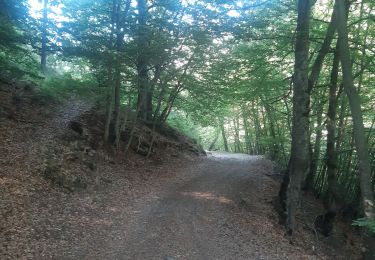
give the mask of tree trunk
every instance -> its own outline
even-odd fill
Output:
[[[178,96],[178,95],[182,89],[182,88],[181,84],[177,84],[179,85],[176,85],[169,97],[167,103],[166,107],[163,110],[159,117],[159,121],[161,122],[165,122],[167,119],[172,109],[173,105],[175,101]]]
[[[298,13],[295,50],[295,61],[293,81],[293,116],[292,137],[291,160],[289,175],[289,185],[287,193],[287,213],[286,226],[288,234],[292,234],[296,227],[296,213],[300,198],[301,183],[308,169],[309,155],[309,142],[308,138],[309,124],[309,104],[308,81],[308,66],[309,44],[310,6],[310,0],[298,0]]]
[[[220,127],[222,135],[224,146],[225,151],[227,152],[229,151],[228,144],[225,132],[224,123],[224,121],[222,120],[220,120]]]
[[[323,215],[321,215],[322,223],[321,230],[324,235],[328,236],[332,231],[334,224],[335,217],[337,213],[337,204],[336,206],[337,198],[337,178],[336,174],[337,170],[337,156],[335,146],[335,142],[336,136],[335,132],[336,128],[336,121],[337,95],[337,82],[338,78],[339,64],[338,47],[336,47],[331,75],[330,85],[329,92],[329,104],[327,116],[327,152],[326,150],[327,157],[326,161],[327,177],[327,198],[325,202],[326,213]]]
[[[109,141],[110,129],[111,131],[110,127],[112,119],[113,110],[114,90],[115,90],[113,85],[110,88],[111,90],[109,94],[108,93],[107,106],[106,119],[104,133],[104,141],[107,142]],[[110,71],[109,74],[111,74]],[[108,82],[111,83],[111,82],[112,81]]]
[[[312,67],[311,72],[309,76],[308,83],[308,91],[310,95],[318,80],[322,68],[323,62],[327,54],[329,53],[331,44],[336,30],[335,21],[336,23],[336,12],[333,10],[331,17],[331,20],[326,31],[325,38]],[[307,176],[305,181],[304,188],[307,191],[312,189],[314,178],[315,177],[318,165],[317,162],[319,158],[320,152],[320,143],[322,135],[321,125],[322,119],[323,105],[321,104],[317,106],[317,124],[319,128],[317,131],[313,154],[312,153],[310,164],[310,170]]]
[[[336,21],[336,14],[335,10],[333,10],[330,23],[329,24],[326,33],[325,38],[312,67],[311,74],[310,72],[309,79],[309,85],[308,90],[311,95],[312,91],[317,82],[322,68],[323,62],[326,56],[330,50],[330,48],[336,29],[335,23]]]
[[[208,149],[209,151],[213,151],[212,150],[214,147],[218,139],[219,135],[219,131],[215,130],[216,133],[215,134],[214,140],[213,140]]]
[[[120,94],[121,82],[121,65],[120,56],[121,48],[123,40],[123,34],[121,31],[120,15],[121,7],[121,1],[114,1],[114,3],[117,2],[116,11],[116,42],[115,73],[114,78],[115,76],[114,85],[114,125],[115,141],[115,145],[117,149],[119,148],[120,134],[120,111],[121,103],[120,105],[121,98]]]
[[[104,141],[107,142],[109,141],[109,137],[111,129],[110,127],[111,125],[113,113],[113,109],[115,93],[115,88],[113,82],[113,71],[112,60],[113,59],[109,60],[107,65],[108,77],[108,81],[107,83],[110,88],[110,92],[108,93],[107,102],[107,107],[106,120],[104,132]],[[114,26],[115,24],[117,0],[113,0],[112,3],[111,22],[110,26],[111,30],[110,31],[110,35],[108,45],[108,50],[109,50],[111,54],[113,50],[114,30]]]
[[[120,62],[118,60],[117,62],[115,70],[115,76],[114,97],[114,124],[115,142],[116,148],[119,148],[120,135],[121,115],[121,106],[120,102],[121,98],[120,92],[121,84],[121,77]],[[117,57],[117,60],[121,58]]]
[[[115,144],[118,150],[119,146],[121,131],[121,74],[121,61],[122,47],[124,39],[125,27],[125,22],[127,18],[131,0],[126,1],[124,12],[125,13],[121,14],[121,9],[122,1],[114,0],[113,3],[116,7],[115,15],[116,19],[115,18],[116,28],[116,59],[114,89],[114,122]]]
[[[346,7],[345,5],[346,1],[336,0],[336,7],[338,20],[337,24],[337,28],[339,36],[339,52],[342,68],[344,89],[348,97],[353,121],[353,128],[355,144],[359,163],[359,173],[361,194],[364,214],[365,218],[372,220],[374,217],[374,207],[373,188],[371,182],[371,171],[370,162],[363,122],[363,116],[362,114],[359,95],[354,85],[352,70],[352,65],[349,48],[348,37]],[[375,259],[374,237],[371,234],[371,239],[369,247],[370,253],[369,251],[368,259]]]
[[[192,62],[192,61],[194,54],[193,52],[193,54],[189,59],[186,65],[185,66],[182,74],[178,79],[176,84],[172,90],[169,96],[166,107],[163,110],[160,116],[159,117],[159,121],[161,122],[165,122],[167,119],[172,109],[174,103],[179,94],[183,89],[182,81],[187,74],[189,68]]]
[[[344,134],[346,126],[345,120],[345,116],[347,108],[347,101],[346,96],[341,96],[340,109],[340,113],[339,115],[337,129],[338,129],[336,145],[336,149],[339,150],[340,150],[343,142]]]
[[[253,101],[252,103],[252,118],[254,123],[255,129],[255,142],[256,154],[262,154],[262,148],[259,143],[259,142],[261,135],[261,126],[260,126],[258,114],[256,108],[255,110],[255,105]]]
[[[47,40],[48,21],[48,0],[44,0],[43,2],[44,4],[43,9],[42,28],[41,50],[41,69],[43,73],[46,73],[47,67],[47,44],[48,38]]]
[[[151,143],[149,149],[147,153],[147,157],[148,159],[151,155],[153,149],[155,138],[155,132],[157,123],[161,123],[158,120],[158,115],[161,107],[161,103],[164,95],[165,89],[166,91],[166,86],[163,86],[159,94],[158,99],[157,105],[152,119],[152,126]],[[154,89],[158,82],[159,81],[162,68],[160,64],[156,66],[155,71],[155,75],[152,81],[152,88]]]
[[[152,97],[150,91],[150,87],[148,75],[147,70],[147,62],[145,54],[145,50],[147,49],[147,27],[146,22],[148,14],[147,7],[147,0],[137,0],[138,18],[138,33],[137,37],[138,53],[137,62],[138,84],[138,102],[139,110],[138,117],[143,120],[147,121],[152,119]]]
[[[250,136],[249,132],[249,128],[247,119],[247,115],[246,111],[244,107],[242,107],[242,117],[244,125],[245,137],[245,146],[247,155],[252,153]]]
[[[241,142],[240,144],[239,129],[239,120],[237,116],[234,119],[233,117],[233,121],[235,137],[234,144],[236,154],[237,153],[241,153],[242,151]]]
[[[272,139],[272,141],[269,147],[269,151],[271,160],[276,160],[279,156],[279,151],[280,149],[277,140],[275,128],[275,122],[277,125],[277,120],[274,120],[273,114],[272,114],[270,106],[262,99],[262,104],[263,102],[266,113],[266,116],[268,120],[269,123],[270,135]]]
[[[310,162],[310,171],[309,171],[305,181],[304,188],[305,191],[309,191],[312,190],[313,186],[314,178],[316,174],[318,166],[318,162],[320,157],[321,144],[322,134],[323,107],[324,107],[322,100],[321,102],[320,100],[316,106],[317,120],[317,125],[316,136],[314,146],[314,150],[310,153],[312,158]]]

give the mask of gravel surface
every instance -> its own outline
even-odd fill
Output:
[[[273,171],[273,164],[259,156],[251,156],[239,154],[211,153],[208,158],[195,161],[186,165],[174,165],[174,173],[168,173],[169,178],[163,177],[145,183],[143,191],[137,190],[131,204],[121,208],[122,197],[117,193],[110,199],[111,205],[107,210],[111,210],[110,227],[105,236],[94,237],[95,248],[82,252],[82,246],[68,258],[74,259],[77,252],[81,252],[80,258],[87,259],[237,259],[323,259],[328,257],[324,255],[317,255],[312,244],[307,248],[291,245],[289,239],[284,236],[283,228],[277,223],[277,216],[271,203],[277,187],[276,182],[264,175]],[[164,166],[166,171],[172,170]]]
[[[345,259],[344,251],[337,255],[335,251],[314,250],[324,247],[323,243],[315,240],[312,232],[304,232],[293,245],[289,238],[284,235],[284,230],[278,223],[278,218],[272,204],[273,198],[277,191],[278,184],[266,175],[273,171],[273,163],[258,156],[214,153],[208,157],[187,161],[175,161],[162,165],[147,163],[133,170],[124,168],[124,165],[103,165],[97,170],[111,182],[80,193],[67,193],[60,189],[48,188],[29,191],[23,202],[23,207],[17,210],[25,221],[15,227],[8,223],[13,235],[2,242],[4,251],[0,251],[1,259],[170,259]]]

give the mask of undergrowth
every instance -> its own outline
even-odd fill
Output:
[[[57,99],[72,95],[72,94],[80,96],[84,96],[92,94],[97,94],[98,90],[96,82],[89,80],[80,80],[72,78],[69,74],[65,74],[60,76],[47,77],[42,83],[40,89],[41,94],[45,96],[51,97]]]

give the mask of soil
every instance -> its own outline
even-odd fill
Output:
[[[23,229],[5,241],[6,251],[1,251],[2,259],[198,259],[343,259],[349,256],[349,259],[358,259],[355,254],[347,255],[348,251],[343,248],[339,251],[324,245],[324,240],[314,240],[314,235],[298,234],[298,242],[292,244],[277,221],[278,217],[273,208],[272,201],[277,188],[277,183],[265,174],[272,171],[273,166],[271,162],[260,157],[215,153],[207,158],[197,159],[188,163],[164,165],[158,169],[147,169],[150,165],[142,168],[153,172],[144,180],[130,180],[128,176],[135,176],[143,172],[128,172],[122,175],[115,172],[103,174],[113,182],[94,190],[78,193],[64,193],[53,188],[27,195],[27,208],[21,215],[26,214],[26,225],[19,227]]]
[[[316,239],[312,233],[301,230],[293,240],[285,235],[283,227],[278,224],[278,218],[273,206],[273,199],[279,184],[267,176],[273,171],[273,163],[259,156],[253,156],[213,152],[205,159],[200,159],[188,164],[176,167],[172,177],[152,181],[153,188],[133,200],[131,205],[123,208],[118,206],[120,197],[114,195],[109,206],[114,213],[108,220],[113,227],[105,237],[95,237],[95,247],[83,252],[80,245],[76,252],[81,252],[80,257],[87,259],[348,259],[359,259],[349,246],[342,247],[338,250],[326,245],[327,241]]]
[[[213,152],[206,157],[194,157],[190,156],[168,157],[168,161],[150,160],[131,154],[119,164],[114,159],[106,160],[97,157],[96,168],[91,177],[95,182],[87,188],[73,192],[46,179],[40,172],[43,156],[66,132],[70,121],[91,108],[91,103],[72,98],[69,102],[52,109],[49,116],[35,118],[24,115],[25,120],[3,120],[0,125],[0,164],[0,196],[1,201],[0,240],[0,259],[197,259],[357,259],[360,252],[359,245],[353,245],[344,240],[333,245],[331,240],[315,235],[310,227],[314,219],[308,219],[303,215],[298,217],[300,229],[293,238],[285,236],[284,228],[278,223],[278,217],[273,204],[280,183],[273,178],[275,165],[261,156],[253,156]]]

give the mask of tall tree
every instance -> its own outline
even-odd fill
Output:
[[[147,25],[148,11],[147,0],[138,0],[137,3],[138,16],[137,41],[137,61],[138,83],[138,108],[139,112],[138,117],[144,120],[152,120],[152,94],[150,91],[150,85],[148,73],[147,60],[146,52],[148,41],[148,29]]]
[[[228,143],[225,131],[224,121],[225,120],[221,119],[219,121],[221,133],[222,133],[222,137],[224,145],[224,148],[227,153],[229,150]]]
[[[347,25],[347,19],[348,1],[336,0],[337,22],[337,27],[339,38],[339,53],[341,62],[343,77],[343,85],[349,101],[353,123],[353,131],[355,143],[359,161],[359,174],[361,194],[365,218],[372,221],[374,217],[374,194],[373,187],[371,183],[371,165],[368,150],[368,146],[364,129],[363,118],[361,106],[361,99],[354,85],[351,56],[349,47],[349,43]],[[375,241],[373,235],[370,238],[370,251],[367,257],[369,259],[375,259]]]
[[[298,12],[295,49],[295,60],[293,80],[293,117],[292,136],[291,159],[289,173],[290,180],[287,195],[287,213],[286,226],[288,233],[292,234],[296,227],[296,213],[300,198],[301,184],[308,168],[309,158],[309,117],[308,119],[309,111],[308,74],[309,39],[310,17],[310,0],[298,0]]]
[[[336,112],[338,95],[337,90],[338,80],[339,64],[338,47],[338,43],[334,55],[334,56],[329,87],[329,103],[328,107],[326,128],[327,130],[326,162],[327,170],[327,194],[325,204],[326,212],[323,218],[323,226],[325,226],[325,231],[326,235],[330,234],[333,228],[334,221],[338,210],[337,205],[338,196],[337,189],[337,156],[335,140],[336,138]]]
[[[121,84],[122,80],[121,75],[122,70],[121,69],[122,61],[121,63],[123,53],[122,52],[123,45],[126,28],[125,29],[126,22],[128,18],[128,13],[130,8],[131,0],[127,0],[123,8],[121,0],[113,0],[113,2],[115,13],[116,38],[115,44],[116,54],[114,84],[114,123],[115,143],[117,148],[119,146],[121,130],[120,127],[121,121],[120,123],[121,109]]]
[[[40,54],[41,62],[40,60],[41,65],[41,69],[43,73],[46,73],[47,67],[47,44],[48,40],[47,36],[48,30],[48,25],[49,1],[47,0],[43,0],[43,14],[41,26],[42,35],[41,44],[41,49]]]

